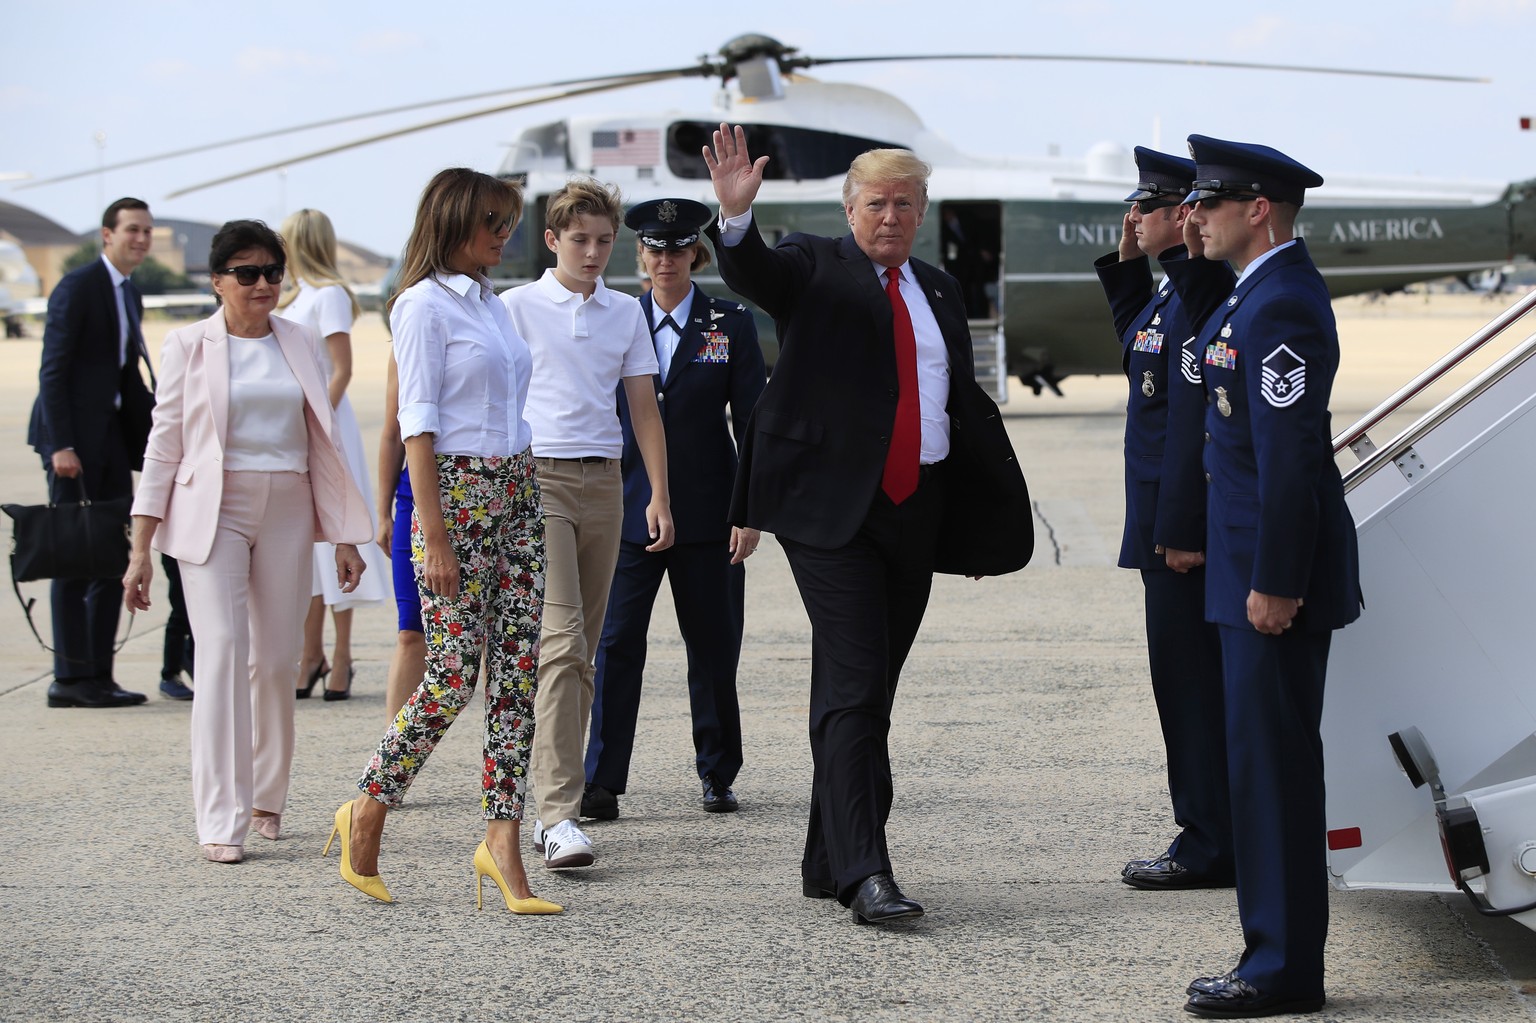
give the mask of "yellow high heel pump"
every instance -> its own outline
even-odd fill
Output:
[[[486,843],[482,841],[476,850],[474,856],[477,890],[477,909],[482,908],[483,881],[487,876],[495,883],[504,898],[507,908],[513,913],[525,915],[549,915],[563,912],[563,906],[534,896],[522,899],[514,898],[508,885],[495,863]]]
[[[340,877],[363,893],[385,903],[392,903],[393,899],[379,875],[365,876],[355,873],[351,865],[349,848],[352,819],[352,802],[348,801],[337,809],[333,829],[322,853],[323,857],[328,855],[333,841],[340,835]]]

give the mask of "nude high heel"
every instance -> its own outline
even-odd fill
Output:
[[[563,906],[534,896],[522,899],[514,898],[485,842],[481,841],[474,854],[477,890],[477,909],[482,908],[483,881],[487,876],[495,883],[504,898],[507,908],[515,914],[528,915],[549,915],[563,912]]]
[[[363,893],[385,903],[392,903],[393,899],[379,875],[363,876],[354,872],[351,865],[349,849],[352,818],[352,801],[337,808],[333,830],[322,853],[323,857],[328,855],[333,841],[340,835],[340,877]]]

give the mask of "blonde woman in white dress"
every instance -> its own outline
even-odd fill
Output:
[[[351,328],[361,308],[336,267],[337,240],[329,218],[320,211],[305,208],[287,217],[280,230],[288,251],[288,281],[294,287],[284,292],[276,312],[283,318],[314,327],[323,338],[329,397],[334,409],[336,427],[351,475],[371,512],[373,500],[362,440],[356,416],[345,393],[352,374]],[[315,544],[312,595],[304,627],[304,642],[296,684],[296,697],[308,698],[319,681],[324,680],[323,698],[328,701],[348,699],[355,674],[351,650],[352,611],[356,607],[385,601],[389,564],[376,543],[370,542],[359,548],[369,569],[357,591],[344,594],[336,584],[331,544]],[[332,610],[335,641],[329,661],[324,650],[324,623],[326,606]]]

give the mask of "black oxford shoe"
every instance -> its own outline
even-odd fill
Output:
[[[905,897],[889,873],[877,873],[865,879],[858,888],[850,904],[856,921],[861,924],[886,922],[923,916],[924,910],[920,904]]]
[[[1169,855],[1165,854],[1157,859],[1149,862],[1131,861],[1123,870],[1121,880],[1128,885],[1142,890],[1183,890],[1234,887],[1235,881],[1230,877],[1195,874],[1174,861]]]
[[[835,882],[829,880],[806,878],[802,878],[802,893],[804,897],[815,899],[834,899],[838,896]]]
[[[1324,1006],[1325,998],[1321,995],[1301,998],[1269,996],[1259,991],[1240,977],[1229,974],[1221,978],[1201,978],[1202,989],[1193,992],[1184,1007],[1186,1011],[1200,1017],[1224,1019],[1255,1018],[1283,1014],[1299,1014],[1316,1012]]]
[[[617,819],[619,815],[619,806],[616,794],[599,785],[588,782],[585,786],[580,805],[579,814],[584,818],[607,821]]]
[[[702,777],[702,797],[701,804],[704,811],[712,813],[723,813],[734,812],[738,809],[739,803],[732,789],[719,780],[714,774],[710,773]]]
[[[144,703],[146,699],[143,695],[123,690],[110,681],[96,678],[85,678],[72,681],[56,680],[50,684],[47,693],[47,706],[53,707],[112,708],[134,706]]]

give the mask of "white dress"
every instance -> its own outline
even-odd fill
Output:
[[[337,583],[334,545],[322,542],[315,544],[312,594],[323,596],[326,604],[338,611],[385,601],[389,597],[392,574],[388,560],[373,540],[358,548],[367,566],[357,589],[351,593],[343,593]],[[278,314],[286,319],[313,327],[324,338],[336,333],[352,333],[352,307],[345,290],[335,285],[317,288],[301,281],[298,296]],[[364,499],[372,521],[375,512],[369,472],[358,422],[349,399],[345,394],[334,412],[335,423],[347,465]],[[328,346],[322,343],[321,354],[327,381],[333,371]],[[373,521],[375,534],[378,523]]]

